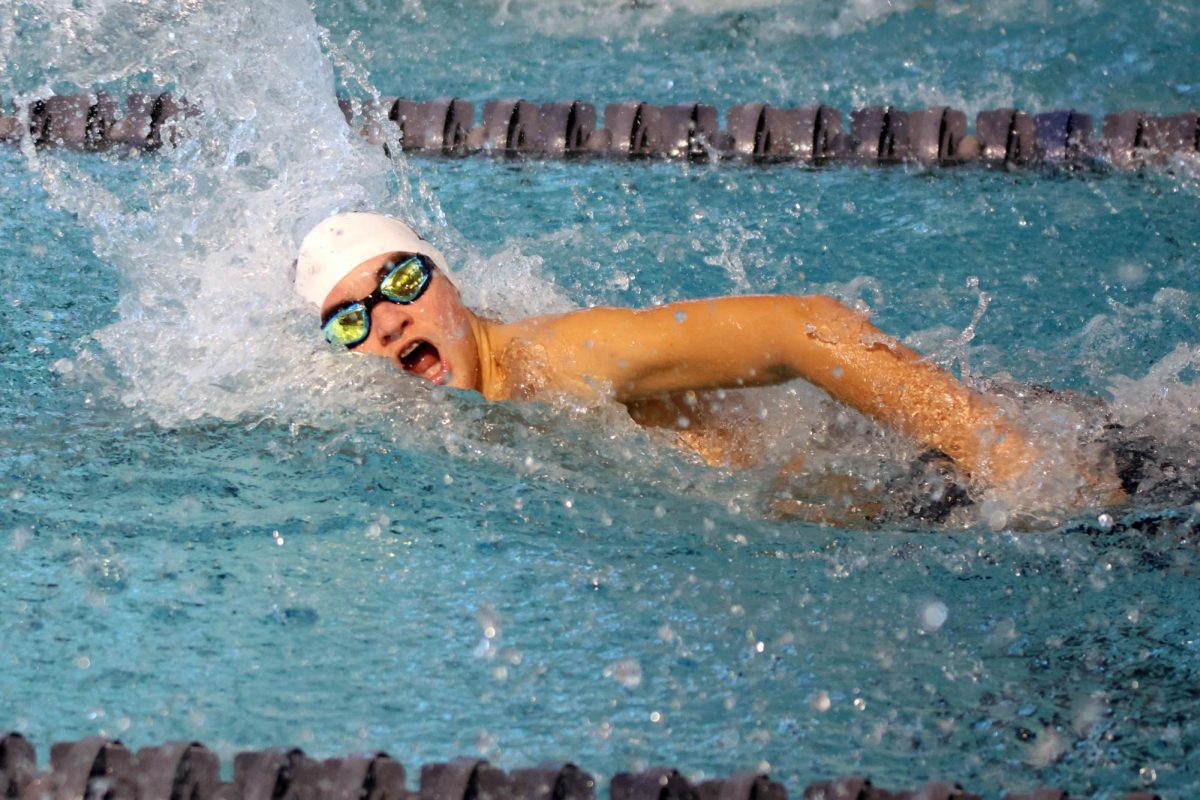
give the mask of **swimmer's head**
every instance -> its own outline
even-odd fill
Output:
[[[400,369],[438,384],[479,389],[480,367],[475,316],[463,304],[457,290],[446,273],[446,261],[440,252],[403,222],[375,213],[346,213],[333,216],[319,223],[303,240],[296,264],[296,289],[303,297],[319,306],[327,338],[350,347],[355,352],[384,356]]]
[[[296,267],[295,286],[298,293],[311,303],[321,306],[334,286],[363,262],[385,253],[403,252],[428,256],[443,273],[448,271],[446,260],[440,252],[402,221],[378,213],[350,212],[330,216],[314,227],[305,237],[300,247]]]

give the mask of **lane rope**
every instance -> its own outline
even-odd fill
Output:
[[[990,167],[1052,167],[1130,170],[1200,153],[1200,115],[1195,110],[1164,116],[1131,109],[1105,115],[1097,126],[1090,115],[1073,109],[1033,113],[1011,107],[979,112],[970,131],[966,112],[943,105],[906,111],[893,106],[873,106],[852,110],[847,127],[839,110],[825,105],[782,108],[760,103],[739,104],[727,109],[722,129],[716,107],[698,102],[659,106],[637,101],[606,104],[601,120],[594,105],[577,100],[539,104],[523,99],[488,100],[477,119],[475,103],[457,97],[422,101],[385,97],[364,101],[339,99],[346,122],[370,141],[391,150],[434,155],[550,158],[674,159],[808,165],[851,164],[874,166],[908,164],[935,167],[975,164]],[[177,143],[188,132],[189,120],[203,112],[199,107],[169,93],[132,93],[123,101],[101,92],[53,96],[0,104],[0,142],[85,151],[152,152]]]
[[[34,746],[19,733],[0,731],[0,798],[104,798],[108,800],[276,800],[325,800],[595,800],[596,778],[569,762],[546,762],[534,767],[503,771],[482,758],[465,756],[420,767],[417,791],[408,789],[408,776],[402,764],[381,751],[321,760],[310,758],[299,749],[283,747],[237,753],[234,759],[232,781],[222,781],[218,756],[198,742],[174,742],[130,751],[119,741],[97,736],[52,745],[48,771],[39,771]],[[610,800],[787,800],[787,788],[763,773],[750,771],[694,784],[673,767],[659,767],[615,774],[608,783]],[[880,788],[860,775],[808,783],[800,795],[806,800],[981,800],[954,782],[930,781],[913,790],[892,791]],[[1067,800],[1065,790],[1045,787],[1004,794],[1005,800]],[[1158,800],[1154,793],[1135,791],[1124,794],[1124,800]]]

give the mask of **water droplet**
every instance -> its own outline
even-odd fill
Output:
[[[625,688],[631,690],[639,687],[643,679],[642,669],[639,662],[635,659],[624,659],[615,662],[604,670],[604,676],[612,678]]]
[[[948,609],[946,605],[940,601],[933,601],[924,605],[920,610],[919,617],[920,627],[925,631],[930,633],[938,631],[944,624],[948,617]]]
[[[1134,261],[1123,261],[1125,262],[1117,266],[1117,280],[1129,287],[1135,287],[1145,281],[1146,277],[1146,266],[1143,264],[1139,264]]]
[[[22,550],[27,546],[28,542],[32,535],[32,531],[28,528],[24,526],[18,526],[12,530],[11,539],[11,546],[13,550],[18,551]]]
[[[482,755],[490,755],[497,749],[499,741],[498,737],[485,730],[480,730],[476,736],[475,745],[476,751]]]

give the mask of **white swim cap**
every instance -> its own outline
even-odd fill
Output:
[[[442,271],[447,271],[447,264],[442,254],[402,221],[381,214],[352,212],[330,216],[315,226],[305,237],[301,244],[296,265],[295,288],[300,295],[318,306],[322,305],[330,290],[356,266],[367,260],[385,253],[400,252],[427,255]]]

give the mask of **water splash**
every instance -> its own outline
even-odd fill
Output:
[[[320,380],[302,379],[308,363],[325,358],[295,324],[299,304],[290,291],[288,270],[299,236],[320,217],[339,207],[389,206],[387,160],[358,141],[344,123],[334,98],[332,69],[319,47],[317,28],[306,4],[104,5],[82,9],[51,2],[33,6],[35,19],[20,19],[23,27],[54,22],[40,33],[52,78],[79,86],[108,86],[117,96],[149,75],[157,85],[174,87],[204,112],[187,121],[182,143],[122,179],[71,161],[69,155],[27,152],[30,168],[39,176],[52,204],[70,211],[92,232],[95,252],[118,269],[121,285],[120,320],[94,334],[104,358],[120,377],[119,398],[167,422],[207,415],[230,417],[279,409],[299,383],[308,397],[322,393]],[[94,354],[75,366],[87,368]]]
[[[245,415],[303,419],[363,400],[360,390],[334,390],[372,384],[358,377],[361,364],[334,358],[313,333],[311,313],[291,292],[291,265],[299,239],[313,223],[334,210],[372,208],[405,217],[466,262],[468,275],[481,278],[475,298],[501,294],[489,307],[511,310],[514,285],[528,290],[535,264],[525,264],[525,281],[491,275],[447,223],[431,190],[399,155],[392,160],[353,134],[336,103],[333,71],[321,43],[330,44],[305,3],[118,4],[81,7],[51,0],[5,13],[0,29],[8,41],[38,40],[38,50],[16,48],[7,63],[32,95],[62,85],[106,88],[116,97],[146,85],[171,88],[203,112],[186,121],[181,143],[144,162],[79,160],[66,153],[38,152],[26,142],[22,152],[54,205],[71,212],[93,233],[94,252],[117,269],[120,285],[119,320],[93,334],[75,359],[58,363],[59,372],[94,384],[165,424],[208,416],[230,419]],[[366,74],[353,74],[358,89],[370,85]],[[507,253],[505,262],[523,264],[520,254]],[[389,393],[380,374],[375,391]]]

